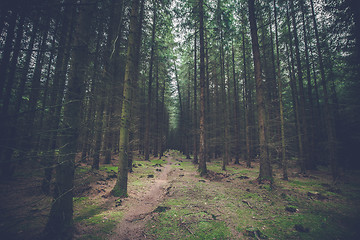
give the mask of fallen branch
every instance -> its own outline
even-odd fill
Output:
[[[187,225],[181,224],[190,234],[194,235],[194,233],[186,226]]]
[[[248,205],[250,209],[254,209],[253,208],[250,204],[250,203],[245,200],[242,200],[242,202]]]

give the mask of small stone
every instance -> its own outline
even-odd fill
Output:
[[[148,178],[154,178],[154,175],[152,174],[147,175]]]
[[[249,179],[249,177],[245,176],[240,176],[237,178],[242,179]]]
[[[328,198],[327,197],[318,192],[310,191],[306,194],[311,198],[315,198],[319,200],[323,200]]]
[[[295,226],[294,224],[294,229],[299,232],[308,232],[311,230],[309,228],[305,228],[304,226],[300,224],[296,224]]]
[[[164,206],[163,206],[159,206],[152,212],[164,212],[172,208]]]
[[[113,173],[114,174],[109,174],[108,177],[108,179],[117,178],[117,174]]]
[[[297,212],[298,209],[296,207],[292,206],[288,206],[284,209],[289,212],[290,212],[294,213],[292,212]]]
[[[264,238],[263,234],[261,232],[258,228],[252,227],[248,227],[247,229],[246,227],[245,234],[246,235],[252,237],[256,237],[258,239]]]
[[[121,199],[117,199],[115,202],[115,207],[121,206],[122,202],[122,200]]]

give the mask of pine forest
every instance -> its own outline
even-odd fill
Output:
[[[360,144],[360,1],[354,0],[1,0],[0,5],[0,240],[139,239],[360,239],[360,161],[357,150]]]

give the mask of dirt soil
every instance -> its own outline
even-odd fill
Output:
[[[221,170],[221,158],[208,163],[208,176],[204,178],[199,176],[196,165],[176,151],[170,151],[160,160],[154,158],[150,161],[143,161],[139,155],[134,156],[133,173],[129,173],[128,198],[118,198],[109,194],[116,182],[116,158],[111,165],[102,165],[99,171],[92,171],[89,163],[79,163],[76,172],[74,196],[74,206],[75,240],[104,239],[119,240],[158,239],[360,239],[358,228],[360,221],[359,201],[360,197],[360,176],[358,171],[348,171],[337,185],[332,185],[328,168],[310,172],[305,175],[299,174],[297,168],[289,168],[289,181],[281,180],[281,170],[274,166],[275,186],[257,183],[259,164],[253,161],[253,168],[247,168],[243,165],[230,164],[225,172]],[[12,181],[0,182],[0,239],[11,240],[29,240],[36,239],[42,231],[46,223],[52,201],[51,197],[41,193],[41,167],[38,172],[28,166],[24,166],[24,171],[19,172]]]
[[[170,166],[174,163],[172,157],[167,157],[167,163],[162,170],[148,190],[135,197],[130,195],[124,202],[125,205],[130,205],[124,209],[126,212],[122,220],[115,229],[114,234],[110,239],[112,240],[116,240],[120,239],[125,240],[143,240],[146,236],[144,232],[146,222],[148,221],[152,214],[156,214],[154,211],[161,202],[165,196],[167,192],[166,190],[170,188],[170,176],[175,170]]]

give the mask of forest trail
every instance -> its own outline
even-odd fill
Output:
[[[172,169],[173,159],[172,155],[165,158],[167,164],[162,168],[161,173],[157,176],[155,175],[154,183],[150,187],[143,195],[138,197],[134,203],[130,206],[122,220],[114,230],[115,234],[109,238],[112,240],[132,240],[143,239],[146,237],[144,233],[145,225],[147,221],[156,208],[162,201],[165,197],[166,191],[169,187],[170,183],[169,176],[177,169]]]

